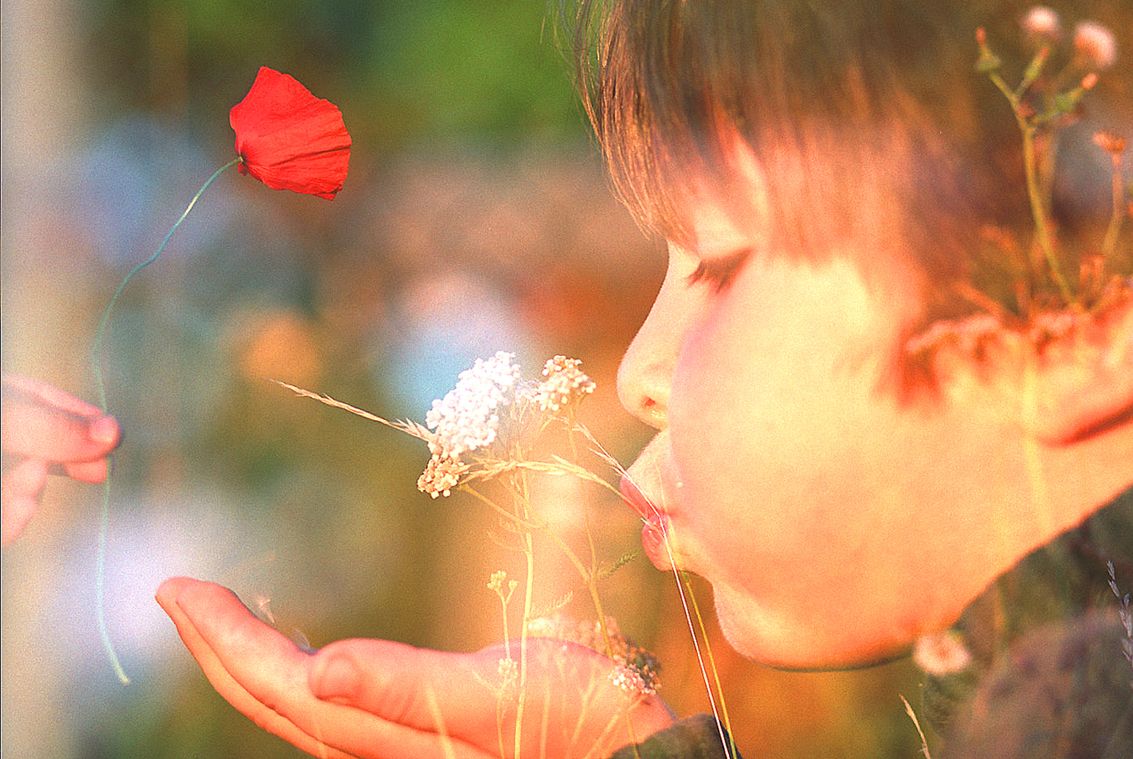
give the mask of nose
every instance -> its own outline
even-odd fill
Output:
[[[696,267],[696,258],[670,245],[669,263],[660,291],[646,319],[624,355],[617,376],[618,395],[623,406],[638,419],[659,430],[666,427],[672,375],[685,333],[695,317],[704,300],[697,287],[688,284],[688,277]]]

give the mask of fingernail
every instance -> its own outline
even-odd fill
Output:
[[[116,442],[119,436],[120,432],[119,426],[116,420],[111,416],[102,416],[90,425],[88,433],[91,439],[97,442],[107,444]]]
[[[317,698],[324,699],[349,699],[357,693],[360,683],[360,674],[355,664],[349,658],[341,656],[334,656],[321,661],[321,671],[316,671],[313,678],[312,689]]]

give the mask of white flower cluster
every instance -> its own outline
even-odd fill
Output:
[[[458,459],[463,453],[489,446],[496,439],[499,423],[498,411],[511,402],[514,388],[519,379],[519,367],[512,363],[515,354],[500,351],[488,359],[476,359],[472,367],[460,373],[456,386],[441,399],[434,401],[425,419],[427,427],[437,433],[430,445],[431,452]]]
[[[500,422],[499,410],[511,403],[519,376],[519,367],[513,364],[514,354],[500,351],[488,359],[477,359],[472,367],[460,373],[456,386],[441,399],[434,401],[425,418],[427,427],[436,433],[428,445],[432,456],[417,483],[419,489],[435,498],[449,495],[469,467],[460,460],[463,454],[491,445],[496,439]]]
[[[491,446],[500,435],[501,416],[508,406],[530,404],[543,412],[556,412],[566,404],[593,392],[596,384],[580,369],[581,360],[559,355],[545,362],[540,383],[520,382],[520,368],[514,362],[515,354],[501,351],[490,358],[476,360],[472,367],[460,373],[456,386],[441,399],[434,401],[425,418],[426,427],[434,433],[428,443],[432,457],[418,480],[418,489],[433,497],[448,496],[471,467],[461,456]]]
[[[532,399],[539,409],[545,411],[557,411],[574,399],[594,392],[596,385],[580,368],[582,361],[561,355],[557,355],[545,362],[542,372],[543,379],[535,389]]]

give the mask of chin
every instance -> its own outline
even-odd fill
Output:
[[[879,645],[875,637],[868,642],[858,641],[844,634],[826,635],[817,631],[815,625],[774,615],[758,603],[742,595],[737,599],[724,592],[716,591],[715,604],[718,622],[725,638],[733,649],[743,657],[760,664],[782,670],[797,671],[821,671],[859,669],[886,663],[907,654],[908,644]]]

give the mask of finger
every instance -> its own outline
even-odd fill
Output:
[[[500,684],[499,663],[505,654],[499,646],[473,654],[449,654],[375,640],[348,640],[331,643],[313,655],[310,664],[312,693],[336,703],[353,706],[387,719],[427,729],[432,713],[440,712],[450,733],[460,737],[482,736],[472,742],[496,754],[498,688]],[[524,719],[524,753],[539,751],[540,728],[538,724],[544,713],[553,713],[568,737],[566,744],[556,735],[554,746],[569,746],[572,733],[580,745],[607,744],[610,749],[628,741],[631,735],[646,736],[671,724],[673,716],[658,698],[631,697],[608,681],[613,662],[589,648],[550,639],[528,640],[528,719]],[[505,735],[514,731],[515,702],[514,695],[505,696]],[[625,714],[630,713],[634,729],[627,733]]]
[[[0,488],[0,545],[6,546],[13,542],[24,530],[37,510],[40,496],[46,483],[48,466],[45,461],[34,459],[25,459],[4,472]]]
[[[21,375],[5,373],[1,375],[4,394],[14,392],[38,398],[45,405],[54,407],[81,417],[94,418],[101,416],[105,413],[99,408],[80,399],[50,384]]]
[[[107,476],[109,467],[107,459],[103,458],[87,462],[75,462],[63,464],[61,468],[62,473],[78,481],[93,484],[103,482]]]
[[[37,458],[25,458],[6,468],[0,478],[0,491],[4,499],[24,497],[38,500],[46,485],[50,466],[48,462]]]
[[[17,392],[4,392],[0,417],[0,442],[5,453],[27,456],[60,462],[89,461],[104,457],[117,446],[121,436],[120,429],[114,417],[98,415],[91,418],[46,404],[36,397]]]
[[[2,512],[0,519],[0,545],[6,547],[16,540],[27,526],[38,507],[38,503],[35,499],[28,497],[5,498],[3,499]]]
[[[182,640],[199,665],[209,682],[222,697],[259,727],[283,739],[311,755],[331,759],[353,759],[350,755],[331,748],[311,736],[289,720],[255,698],[234,678],[230,675],[213,650],[200,634],[192,621],[178,605],[176,599],[181,590],[196,582],[187,578],[174,578],[164,582],[158,589],[156,599],[172,620]]]
[[[446,725],[458,735],[479,733],[486,725],[495,730],[494,709],[486,712],[483,701],[493,696],[489,685],[497,680],[498,657],[473,657],[423,649],[390,641],[367,639],[353,639],[331,643],[313,655],[310,666],[311,691],[319,697],[359,708],[378,717],[422,730],[431,729],[436,720],[429,702],[431,697],[444,718]]]
[[[307,687],[309,657],[282,635],[250,614],[234,595],[216,585],[198,583],[183,590],[178,597],[178,604],[193,621],[196,628],[232,677],[260,702],[285,715],[311,735],[316,735],[334,746],[369,757],[411,756],[416,757],[444,756],[438,736],[431,725],[422,731],[315,698]],[[456,756],[478,756],[473,753],[458,751]]]
[[[307,734],[344,751],[366,757],[446,757],[441,739],[431,725],[428,730],[418,730],[375,717],[351,708],[316,699],[307,686],[310,657],[277,631],[253,616],[233,593],[219,586],[200,582],[186,585],[178,594],[177,603],[230,676],[257,701],[284,716]],[[484,759],[483,755],[453,740],[450,746],[454,756],[464,759]]]

